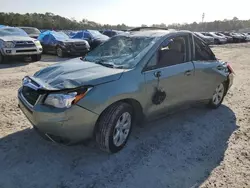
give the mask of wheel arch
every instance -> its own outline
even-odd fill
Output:
[[[93,132],[93,136],[94,136],[97,128],[97,125],[101,117],[106,110],[110,107],[118,103],[123,103],[121,102],[129,104],[132,108],[134,116],[133,117],[133,122],[135,123],[139,123],[144,119],[144,115],[143,110],[141,103],[137,100],[132,98],[124,98],[126,99],[122,99],[114,102],[108,106],[102,111],[97,120],[95,124],[95,127]]]

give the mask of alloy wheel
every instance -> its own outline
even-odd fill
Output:
[[[126,140],[129,134],[131,127],[131,120],[132,122],[131,114],[128,112],[124,112],[119,118],[115,126],[113,134],[113,141],[114,145],[118,147],[122,145]]]
[[[63,52],[61,48],[59,46],[57,49],[57,53],[58,57],[62,57],[63,56]]]
[[[223,100],[224,92],[224,86],[222,82],[220,85],[218,85],[213,96],[212,101],[215,105],[217,105]]]

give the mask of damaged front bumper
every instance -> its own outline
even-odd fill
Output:
[[[35,104],[31,105],[25,98],[22,94],[22,88],[20,88],[18,92],[18,100],[19,106],[22,111],[26,116],[31,123],[38,132],[42,134],[54,142],[58,142],[66,144],[78,142],[92,137],[95,125],[98,118],[98,115],[88,110],[77,105],[74,105],[70,108],[66,109],[60,109],[43,104],[46,95],[40,95]]]

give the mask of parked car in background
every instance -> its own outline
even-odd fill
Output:
[[[114,153],[122,149],[126,144],[133,126],[145,118],[148,120],[162,114],[169,113],[183,105],[191,104],[202,101],[212,108],[219,108],[233,81],[233,71],[230,65],[225,62],[218,60],[205,42],[189,31],[145,30],[132,32],[115,36],[88,53],[84,58],[75,58],[63,63],[54,64],[39,71],[32,76],[24,78],[22,87],[18,90],[19,105],[21,109],[37,131],[54,142],[69,144],[93,137],[102,150]]]
[[[33,38],[37,39],[41,32],[36,28],[32,27],[18,27],[24,30],[31,38]]]
[[[6,59],[13,57],[31,57],[32,61],[38,61],[41,59],[42,47],[39,41],[30,37],[26,34],[26,32],[19,28],[11,27],[4,27],[0,28],[0,63],[2,63],[6,62]]]
[[[210,36],[207,36],[205,35],[200,32],[194,32],[194,34],[201,38],[203,40],[209,45],[215,44],[214,43],[214,38]]]
[[[109,37],[100,33],[99,31],[95,30],[81,30],[83,31],[78,31],[78,32],[70,38],[75,39],[83,39],[87,41],[88,41],[88,42],[90,46],[91,50],[95,48],[101,44],[109,39]]]
[[[234,33],[242,37],[241,43],[242,42],[246,42],[246,38],[247,38],[244,34],[240,33]]]
[[[214,43],[217,44],[225,44],[227,42],[227,38],[220,36],[215,34],[215,32],[202,32],[203,35],[213,37],[214,39]]]
[[[236,42],[241,42],[245,41],[245,37],[242,36],[237,34],[238,33],[228,32],[223,32],[221,33],[227,36],[231,36],[233,38],[233,42],[238,43]]]
[[[241,33],[246,37],[246,41],[249,42],[250,40],[250,34],[246,33]]]
[[[43,47],[44,51],[44,53],[50,53],[55,54],[59,57],[63,57],[67,55],[75,55],[79,56],[83,55],[84,56],[90,49],[90,47],[87,41],[85,40],[77,39],[73,39],[69,38],[69,36],[62,32],[50,31],[45,31],[39,35],[38,39],[41,43]]]
[[[119,34],[123,34],[124,32],[123,31],[113,30],[106,30],[101,33],[107,36],[110,37],[111,37],[115,36]]]
[[[224,35],[223,33],[218,32],[214,33],[219,36],[223,37],[227,39],[227,43],[232,43],[233,41],[233,37]]]

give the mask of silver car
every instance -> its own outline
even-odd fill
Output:
[[[19,28],[9,27],[3,27],[1,28],[0,29],[0,64],[7,61],[6,60],[7,58],[16,57],[23,57],[28,56],[32,58],[32,61],[39,61],[41,58],[41,56],[43,49],[39,41],[28,36],[23,30]]]

